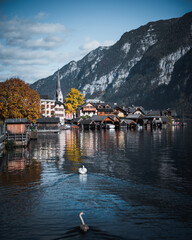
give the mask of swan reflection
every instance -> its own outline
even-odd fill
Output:
[[[79,179],[81,183],[86,183],[87,181],[87,174],[81,175],[83,174],[79,174]]]

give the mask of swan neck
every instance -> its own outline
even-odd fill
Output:
[[[82,217],[82,215],[79,216],[81,221],[84,226],[85,224],[85,223]]]

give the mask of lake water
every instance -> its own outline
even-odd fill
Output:
[[[40,134],[37,140],[31,141],[28,149],[17,149],[4,155],[0,159],[1,166],[0,177],[0,239],[41,239],[45,240],[54,239],[95,239],[99,240],[106,239],[128,239],[140,240],[169,239],[179,240],[192,239],[192,127],[174,127],[160,130],[147,131],[114,130],[83,131],[77,130],[66,130],[58,134]],[[81,211],[85,212],[84,221],[91,228],[85,235],[79,231],[80,220],[77,214]],[[78,174],[78,169],[83,163],[88,170],[88,174],[84,176]]]

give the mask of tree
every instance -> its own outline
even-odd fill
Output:
[[[40,97],[38,93],[34,90],[30,88],[28,84],[18,78],[12,78],[10,79],[0,83],[0,118],[4,120],[7,118],[26,118],[31,121],[34,122],[40,115]]]
[[[65,99],[65,105],[66,113],[75,113],[75,112],[78,107],[79,106],[83,104],[84,103],[84,99],[83,94],[78,91],[77,89],[73,88],[72,87],[66,98]]]

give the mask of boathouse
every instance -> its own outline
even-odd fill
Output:
[[[120,127],[124,127],[134,129],[136,128],[137,124],[136,122],[130,119],[123,119],[122,121],[121,119],[120,126]]]
[[[28,120],[23,118],[24,119],[6,119],[5,124],[6,122],[7,137],[7,141],[14,141],[15,146],[26,146],[28,142],[28,137],[26,129],[27,123],[28,125]]]
[[[81,117],[76,117],[78,118],[74,118],[71,122],[74,126],[75,125],[79,126],[81,121],[84,119]]]
[[[61,131],[60,130],[59,127],[60,119],[58,118],[53,117],[49,118],[48,117],[45,117],[37,119],[37,132],[39,133],[54,132],[52,133],[57,132]]]
[[[85,119],[81,121],[80,124],[81,128],[84,129],[95,129],[96,124],[94,120],[90,119]]]

